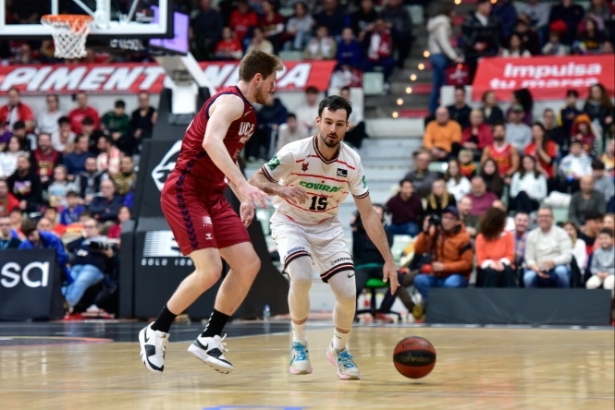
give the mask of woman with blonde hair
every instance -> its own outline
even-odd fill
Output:
[[[447,191],[446,184],[444,180],[437,180],[432,183],[432,189],[430,194],[427,199],[426,215],[436,215],[441,216],[443,210],[448,206],[456,206],[456,201],[454,196]]]
[[[567,220],[562,226],[566,231],[571,239],[573,247],[573,255],[575,258],[578,267],[583,271],[587,262],[587,253],[586,244],[583,239],[578,238],[578,228],[573,221]]]

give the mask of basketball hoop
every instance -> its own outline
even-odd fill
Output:
[[[44,15],[41,19],[41,23],[49,28],[54,39],[55,51],[54,56],[60,58],[71,59],[80,58],[86,56],[85,45],[90,25],[93,19],[90,15]]]

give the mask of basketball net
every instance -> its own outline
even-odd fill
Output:
[[[86,52],[85,45],[91,22],[93,21],[93,17],[86,15],[44,15],[41,19],[41,23],[49,28],[54,40],[55,51],[54,56],[58,58],[71,59],[80,58],[86,56]]]

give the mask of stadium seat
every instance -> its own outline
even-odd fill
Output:
[[[415,25],[422,25],[424,22],[424,11],[423,6],[419,5],[410,5],[405,7],[408,11],[411,17],[412,23]]]
[[[448,167],[448,163],[446,162],[440,162],[434,161],[429,164],[428,169],[429,171],[433,171],[437,172],[446,173]]]
[[[378,95],[383,94],[384,90],[384,76],[382,72],[365,72],[362,77],[363,89],[364,95]]]
[[[284,61],[298,61],[303,59],[303,53],[300,51],[280,51],[278,54],[279,58]]]
[[[370,309],[361,309],[357,310],[356,314],[357,316],[363,314],[370,313],[375,319],[377,310],[377,293],[379,289],[384,289],[385,293],[388,289],[390,284],[383,282],[381,279],[373,278],[367,281],[365,288],[370,294]],[[387,314],[392,314],[397,315],[399,321],[401,322],[401,313],[393,311],[389,311],[380,313]]]

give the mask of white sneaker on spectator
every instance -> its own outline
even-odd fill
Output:
[[[157,373],[162,373],[164,369],[165,358],[165,354],[169,338],[169,333],[167,333],[151,329],[152,323],[140,331],[139,336],[139,342],[141,347],[140,356],[145,366],[151,371]]]
[[[230,373],[233,369],[232,363],[225,359],[223,352],[227,351],[225,342],[223,342],[226,337],[226,334],[222,338],[217,335],[213,337],[203,337],[199,335],[188,348],[187,350],[215,370],[221,373],[226,374]]]

